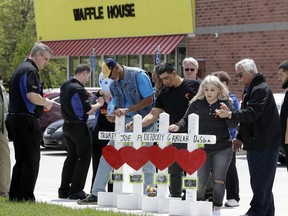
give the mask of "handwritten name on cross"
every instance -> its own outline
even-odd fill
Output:
[[[187,143],[191,142],[199,144],[215,144],[217,138],[213,135],[197,135],[195,134],[191,136],[190,134],[184,133],[161,133],[145,132],[141,134],[135,134],[130,132],[124,133],[107,132],[103,131],[99,131],[99,135],[98,135],[100,140],[114,140],[117,142],[133,142],[137,141],[146,142],[161,142],[159,141],[170,143]]]

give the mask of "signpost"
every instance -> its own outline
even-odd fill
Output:
[[[93,87],[95,87],[95,75],[96,63],[95,50],[93,47],[92,52],[92,53],[90,57],[90,61],[91,73],[91,80],[90,85]]]
[[[158,46],[157,49],[157,51],[155,55],[155,65],[158,65],[161,61],[161,55],[160,50],[160,46]]]

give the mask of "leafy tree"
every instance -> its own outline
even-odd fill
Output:
[[[12,73],[18,65],[27,55],[32,46],[35,41],[36,35],[35,20],[34,11],[33,0],[0,0],[0,6],[1,10],[0,17],[0,62],[1,74],[5,85],[9,79]]]
[[[1,8],[0,19],[0,74],[3,80],[4,85],[7,85],[12,73],[16,69],[20,62],[24,60],[29,54],[29,52],[37,39],[34,9],[34,0],[0,0],[0,10]],[[40,75],[44,83],[48,87],[58,87],[66,78],[66,59],[60,59],[52,59],[48,67],[40,71]]]
[[[66,80],[66,76],[67,70],[66,66],[67,62],[65,58],[57,58],[55,59],[51,59],[49,62],[48,66],[47,66],[40,71],[40,76],[42,80],[45,89],[46,88],[55,88],[60,87],[62,83]]]

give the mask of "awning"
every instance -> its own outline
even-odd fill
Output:
[[[151,54],[155,54],[157,51],[157,47],[160,46],[160,54],[170,54],[180,42],[186,35],[180,34],[182,35],[168,35],[160,36],[138,37],[118,38],[96,39],[75,40],[59,41],[43,41],[43,43],[49,46],[53,51],[53,56],[90,56],[94,47],[95,51],[95,55],[128,55]]]

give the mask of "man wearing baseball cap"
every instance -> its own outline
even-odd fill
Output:
[[[133,115],[139,114],[143,117],[147,115],[152,110],[154,99],[154,91],[150,80],[145,70],[135,67],[129,67],[120,65],[119,63],[112,58],[106,58],[102,64],[103,71],[103,75],[102,79],[109,78],[114,81],[110,84],[110,89],[115,106],[115,109],[111,115],[107,117],[108,121],[113,122],[115,121],[115,116],[119,116],[125,115],[125,123],[133,121]],[[76,202],[81,205],[97,204],[98,198],[98,192],[105,191],[105,188],[109,179],[110,173],[112,169],[102,156],[99,165],[92,189],[92,193],[84,199]],[[144,185],[145,189],[149,185],[153,185],[153,175],[156,170],[154,165],[149,161],[147,164],[143,166],[144,180]],[[152,132],[156,131],[156,124],[152,124],[143,128],[143,132]],[[114,145],[114,140],[109,141],[109,145]],[[145,143],[146,147],[151,145],[154,143]]]

